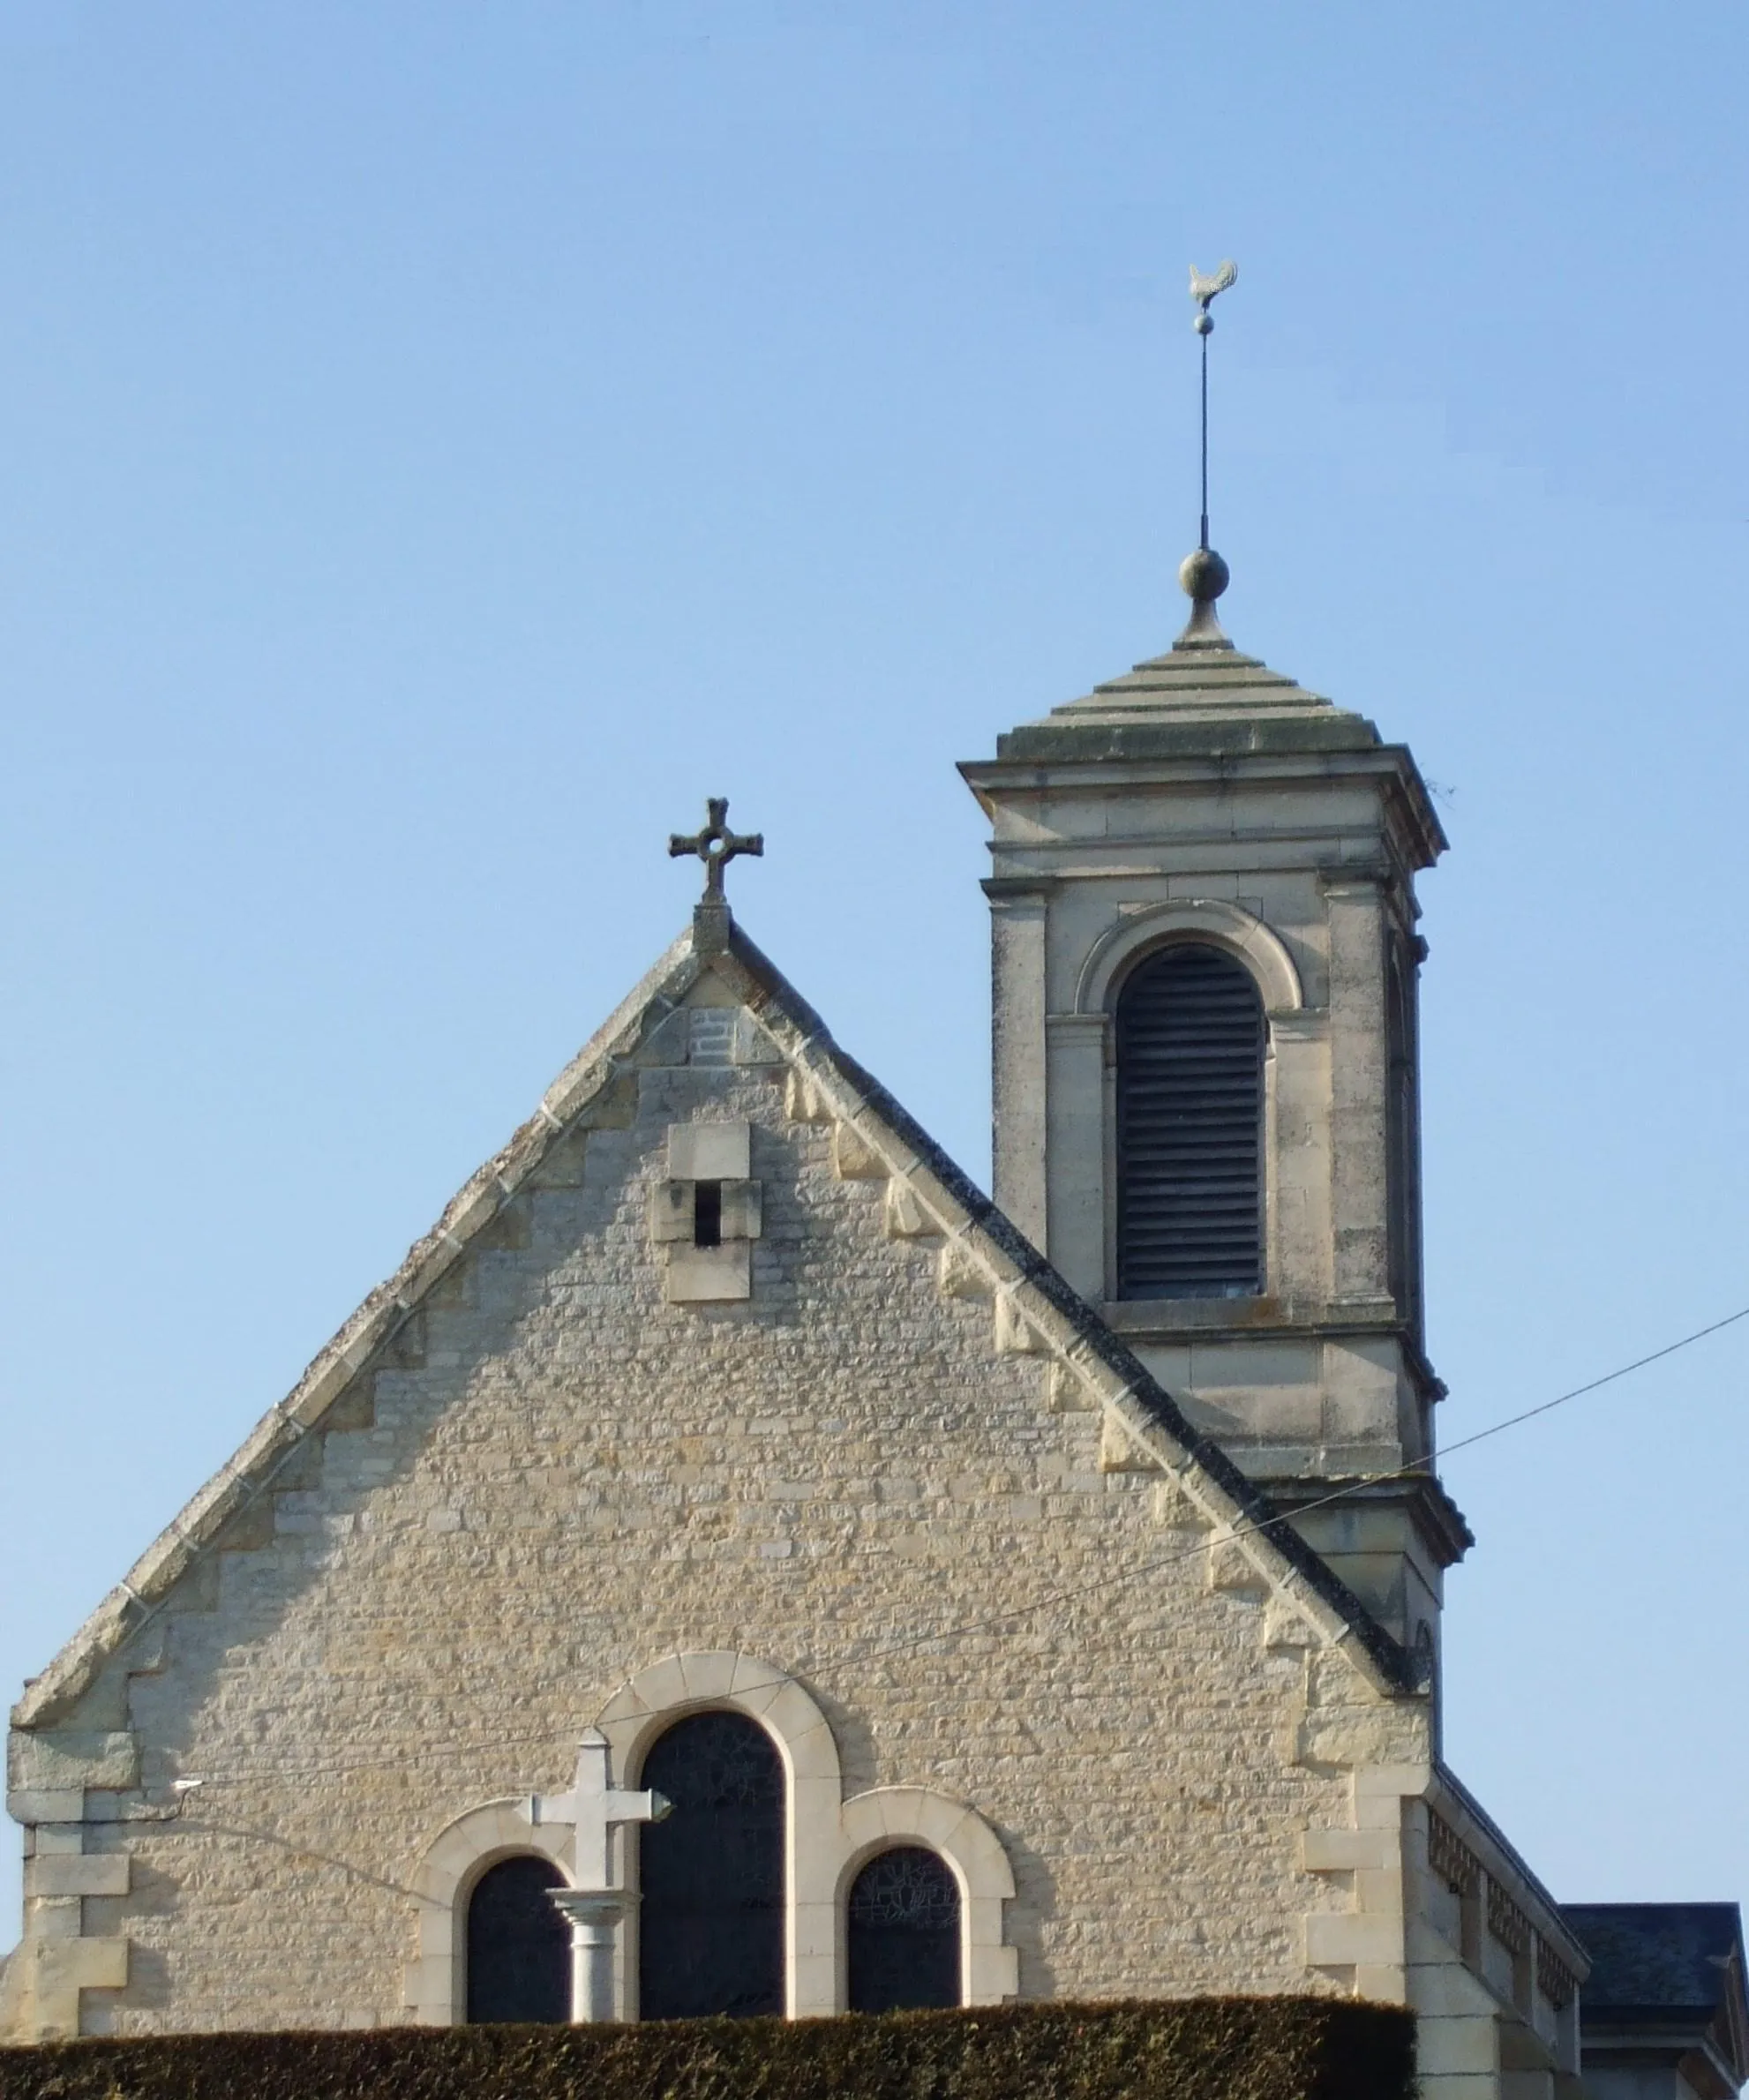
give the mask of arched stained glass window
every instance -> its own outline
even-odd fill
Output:
[[[667,1796],[673,1811],[663,1822],[643,1826],[641,1834],[640,2008],[644,2020],[724,2014],[783,2014],[784,2007],[784,1773],[776,1745],[760,1725],[739,1714],[712,1711],[683,1718],[660,1737],[645,1759],[641,1784]]]
[[[920,1847],[897,1847],[877,1854],[864,1865],[852,1886],[847,1908],[848,1999],[850,2010],[873,2013],[901,2008],[957,2006],[962,2002],[959,1890],[952,1872],[936,1853]]]
[[[469,2024],[518,2022],[565,2023],[570,2015],[570,1931],[550,1899],[549,1891],[564,1886],[564,1878],[548,1859],[523,1854],[501,1860],[481,1875],[469,1900],[466,1925],[466,2018]]]
[[[1224,949],[1188,942],[1167,947],[1148,956],[1126,981],[1117,1005],[1117,1294],[1123,1299],[1242,1296],[1262,1291],[1263,1088],[1265,1026],[1262,1001],[1250,972]]]

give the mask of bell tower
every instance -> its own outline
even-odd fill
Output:
[[[998,738],[996,757],[960,767],[992,824],[995,1193],[998,1203],[1401,1639],[1425,1649],[1437,1643],[1442,1574],[1471,1538],[1434,1475],[1434,1406],[1443,1391],[1423,1353],[1419,1187],[1416,879],[1446,843],[1409,750],[1234,647],[1215,616],[1228,572],[1205,542],[1180,570],[1192,615],[1170,651]]]

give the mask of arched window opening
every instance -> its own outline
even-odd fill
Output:
[[[935,1853],[920,1847],[897,1847],[874,1855],[862,1868],[851,1888],[848,1908],[848,2001],[851,2011],[875,2013],[896,2009],[956,2006],[963,2003],[959,1889],[951,1871]]]
[[[663,1822],[644,1826],[641,1833],[640,2006],[643,2019],[780,2014],[784,2010],[784,1929],[785,1784],[782,1761],[771,1739],[757,1723],[739,1714],[713,1711],[682,1718],[659,1738],[644,1761],[642,1783],[667,1796],[673,1811]]]
[[[466,2020],[471,2024],[521,2022],[566,2023],[570,2016],[570,1931],[551,1900],[550,1892],[564,1886],[564,1877],[548,1859],[532,1855],[519,1855],[499,1861],[481,1876],[469,1900],[466,1929]]]
[[[1135,970],[1123,986],[1117,1006],[1117,1294],[1125,1300],[1255,1295],[1263,1289],[1262,1150],[1265,1024],[1262,1001],[1251,976],[1233,956],[1212,946],[1188,943],[1159,949]]]

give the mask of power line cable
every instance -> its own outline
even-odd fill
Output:
[[[1749,1317],[1749,1307],[1745,1307],[1684,1337],[1543,1403],[1510,1417],[1444,1447],[1441,1457],[1447,1457],[1550,1412],[1573,1399],[1583,1397]]]
[[[1069,1603],[1200,1556],[1209,1549],[1206,1541],[1089,1582],[1056,1591],[980,1620],[925,1633],[814,1666],[823,1670],[865,1663],[997,1629],[1062,1603]],[[1447,1445],[1441,1456],[1445,1459],[1560,1408],[1749,1318],[1749,1304],[1649,1353]],[[296,1768],[273,1766],[251,1774],[203,1775],[202,1785],[242,1784],[269,1774],[277,1779],[346,1776],[354,1772],[405,1768],[482,1750],[536,1747],[572,1741],[574,1731],[567,1730],[437,1744],[424,1752],[334,1766]],[[1347,1498],[1358,1489],[1435,1476],[1420,1462],[1385,1473],[1359,1476],[1294,1510],[1230,1529],[1220,1543],[1262,1535],[1315,1511]]]
[[[1629,1363],[1446,1446],[1439,1457],[1448,1457],[1560,1407],[1749,1317],[1749,1305]],[[1014,1607],[990,1618],[862,1654],[857,1660],[865,1661],[974,1632],[984,1631],[1060,1602],[1067,1602],[1197,1556],[1208,1549],[1205,1541],[1192,1547],[1029,1604]],[[1265,1534],[1311,1511],[1347,1499],[1357,1489],[1416,1478],[1434,1479],[1427,1466],[1417,1462],[1386,1473],[1358,1476],[1329,1493],[1258,1522],[1234,1527],[1220,1542]]]

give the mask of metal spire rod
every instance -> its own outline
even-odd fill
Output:
[[[1191,265],[1189,290],[1197,308],[1193,326],[1201,339],[1200,375],[1200,529],[1198,547],[1180,564],[1179,584],[1192,601],[1191,617],[1175,643],[1175,649],[1232,649],[1215,614],[1215,605],[1230,581],[1227,565],[1210,544],[1209,485],[1208,338],[1213,325],[1209,308],[1213,299],[1237,281],[1236,265],[1228,259],[1211,276],[1204,276]]]
[[[1212,275],[1203,276],[1192,264],[1190,274],[1190,293],[1198,310],[1192,326],[1201,339],[1201,493],[1200,549],[1205,551],[1210,549],[1208,476],[1209,457],[1208,386],[1208,339],[1214,324],[1209,310],[1212,299],[1236,282],[1236,264],[1227,259]]]
[[[1201,491],[1200,548],[1206,551],[1210,547],[1209,509],[1208,332],[1201,334]]]

